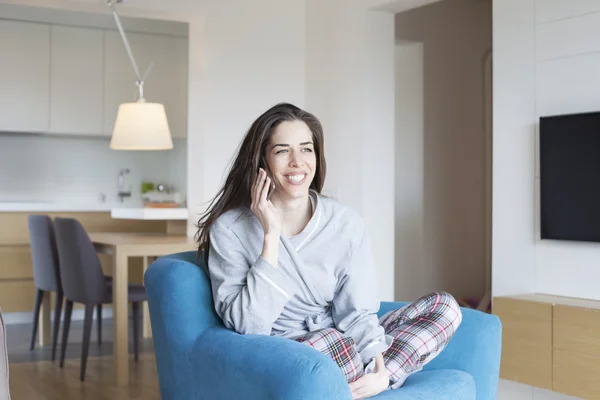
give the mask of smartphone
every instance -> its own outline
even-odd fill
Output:
[[[274,191],[275,187],[274,181],[269,169],[264,158],[265,157],[261,157],[261,163],[260,167],[264,169],[270,179],[271,183],[267,193],[267,200],[269,201]]]

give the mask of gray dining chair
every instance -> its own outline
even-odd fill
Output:
[[[76,219],[66,218],[56,218],[54,221],[57,247],[60,264],[60,275],[63,289],[66,300],[61,349],[60,367],[63,367],[70,325],[73,302],[81,303],[85,305],[83,340],[80,373],[80,380],[84,382],[87,361],[93,313],[94,305],[112,303],[112,281],[106,279],[94,246],[82,225]],[[128,300],[132,303],[134,360],[138,361],[140,305],[142,301],[147,301],[146,289],[140,284],[129,284],[128,291]]]
[[[47,215],[28,215],[28,223],[33,269],[34,282],[36,290],[30,349],[33,350],[37,334],[40,309],[46,292],[56,292],[52,339],[52,351],[51,358],[54,362],[56,354],[63,300],[64,297],[60,278],[58,254],[56,243],[53,220]],[[102,342],[102,304],[97,305],[97,341],[100,346]],[[112,279],[107,276],[107,280]]]
[[[52,339],[52,360],[55,360],[63,298],[63,292],[60,280],[59,269],[58,255],[56,247],[54,229],[52,219],[46,215],[28,215],[28,226],[33,267],[33,274],[36,290],[32,332],[30,343],[30,350],[33,350],[38,329],[39,314],[43,299],[47,292],[56,292],[56,297],[54,315],[54,321]]]

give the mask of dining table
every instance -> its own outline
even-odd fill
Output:
[[[143,269],[144,273],[153,260],[159,257],[175,253],[197,250],[197,244],[192,237],[162,233],[122,232],[92,232],[89,236],[98,253],[108,254],[112,261],[113,297],[112,301],[114,346],[113,347],[116,384],[121,387],[129,385],[129,366],[128,333],[129,328],[128,313],[128,266],[130,257],[141,257],[143,261]],[[151,328],[147,302],[145,302],[143,310],[143,326],[142,331],[144,337],[151,337]],[[41,319],[50,320],[50,309],[49,305],[43,306]],[[50,324],[45,324],[39,327],[49,332],[40,332],[41,334],[49,337]]]

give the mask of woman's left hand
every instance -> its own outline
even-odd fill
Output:
[[[374,372],[365,374],[357,380],[349,384],[352,395],[352,399],[362,399],[375,396],[386,389],[389,384],[389,374],[383,360],[383,356],[381,354],[377,356],[375,365]]]

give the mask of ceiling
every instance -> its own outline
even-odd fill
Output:
[[[213,5],[220,3],[225,0],[127,0],[118,6],[119,14],[125,16],[172,20],[188,21],[192,18],[202,14]],[[0,3],[6,3],[31,6],[97,13],[108,13],[108,8],[105,0],[0,0]],[[397,13],[432,3],[441,0],[343,0],[352,1],[366,9],[370,9]],[[231,7],[232,0],[227,0]],[[253,1],[251,0],[237,0],[241,1]],[[303,1],[301,0],[287,0],[291,1]]]

